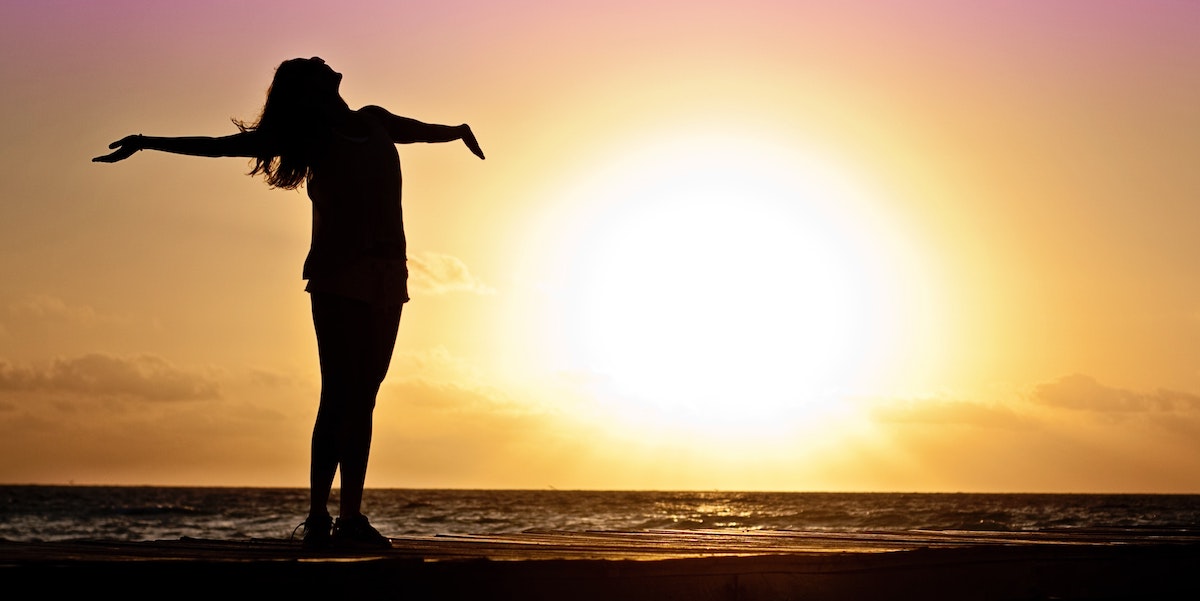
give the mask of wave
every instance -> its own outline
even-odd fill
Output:
[[[449,533],[494,534],[541,530],[587,531],[608,530],[670,530],[889,531],[906,530],[1008,532],[1129,530],[1134,529],[1192,532],[1200,529],[1200,495],[1086,495],[855,493],[820,493],[454,490],[367,489],[363,504],[375,525],[387,534],[424,536]],[[122,540],[153,540],[184,537],[277,538],[289,536],[308,508],[306,489],[0,486],[0,537],[15,540],[58,540],[78,538],[108,538]]]

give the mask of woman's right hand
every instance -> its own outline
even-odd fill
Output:
[[[109,145],[109,149],[115,149],[115,151],[106,155],[95,157],[91,160],[95,162],[112,163],[123,160],[131,156],[138,151],[143,149],[141,134],[127,136]]]

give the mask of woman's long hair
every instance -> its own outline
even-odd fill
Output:
[[[253,167],[249,175],[263,174],[268,185],[274,188],[296,189],[306,181],[312,164],[321,148],[326,144],[331,131],[328,107],[332,100],[315,85],[317,63],[312,59],[291,59],[284,62],[277,68],[260,116],[254,123],[233,120],[241,132],[255,131],[263,135],[270,141],[263,146],[271,149],[271,155],[255,157]],[[337,92],[328,92],[335,97]]]

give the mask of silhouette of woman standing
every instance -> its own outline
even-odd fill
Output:
[[[437,125],[397,116],[376,105],[352,110],[339,94],[341,76],[317,57],[284,61],[277,69],[259,119],[251,124],[234,121],[241,132],[223,137],[156,137],[132,135],[108,145],[115,151],[92,161],[110,163],[120,161],[143,149],[203,157],[247,157],[254,160],[250,175],[262,174],[272,188],[295,189],[305,184],[313,209],[312,243],[302,271],[310,297],[322,380],[319,406],[312,436],[310,476],[310,511],[303,525],[305,547],[348,546],[390,546],[390,541],[373,528],[360,510],[370,448],[376,397],[392,356],[403,304],[408,301],[406,252],[401,205],[401,169],[395,144],[461,141],[481,160],[485,157],[468,125]],[[334,478],[340,468],[339,515],[335,522],[327,509]]]

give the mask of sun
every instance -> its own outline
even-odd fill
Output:
[[[894,323],[875,239],[863,221],[861,192],[839,170],[794,149],[734,138],[678,138],[628,154],[591,173],[570,198],[582,207],[560,242],[562,278],[554,320],[560,357],[595,379],[596,389],[615,410],[642,418],[653,413],[668,419],[724,425],[805,417],[831,409],[836,400],[867,378],[891,344]]]

